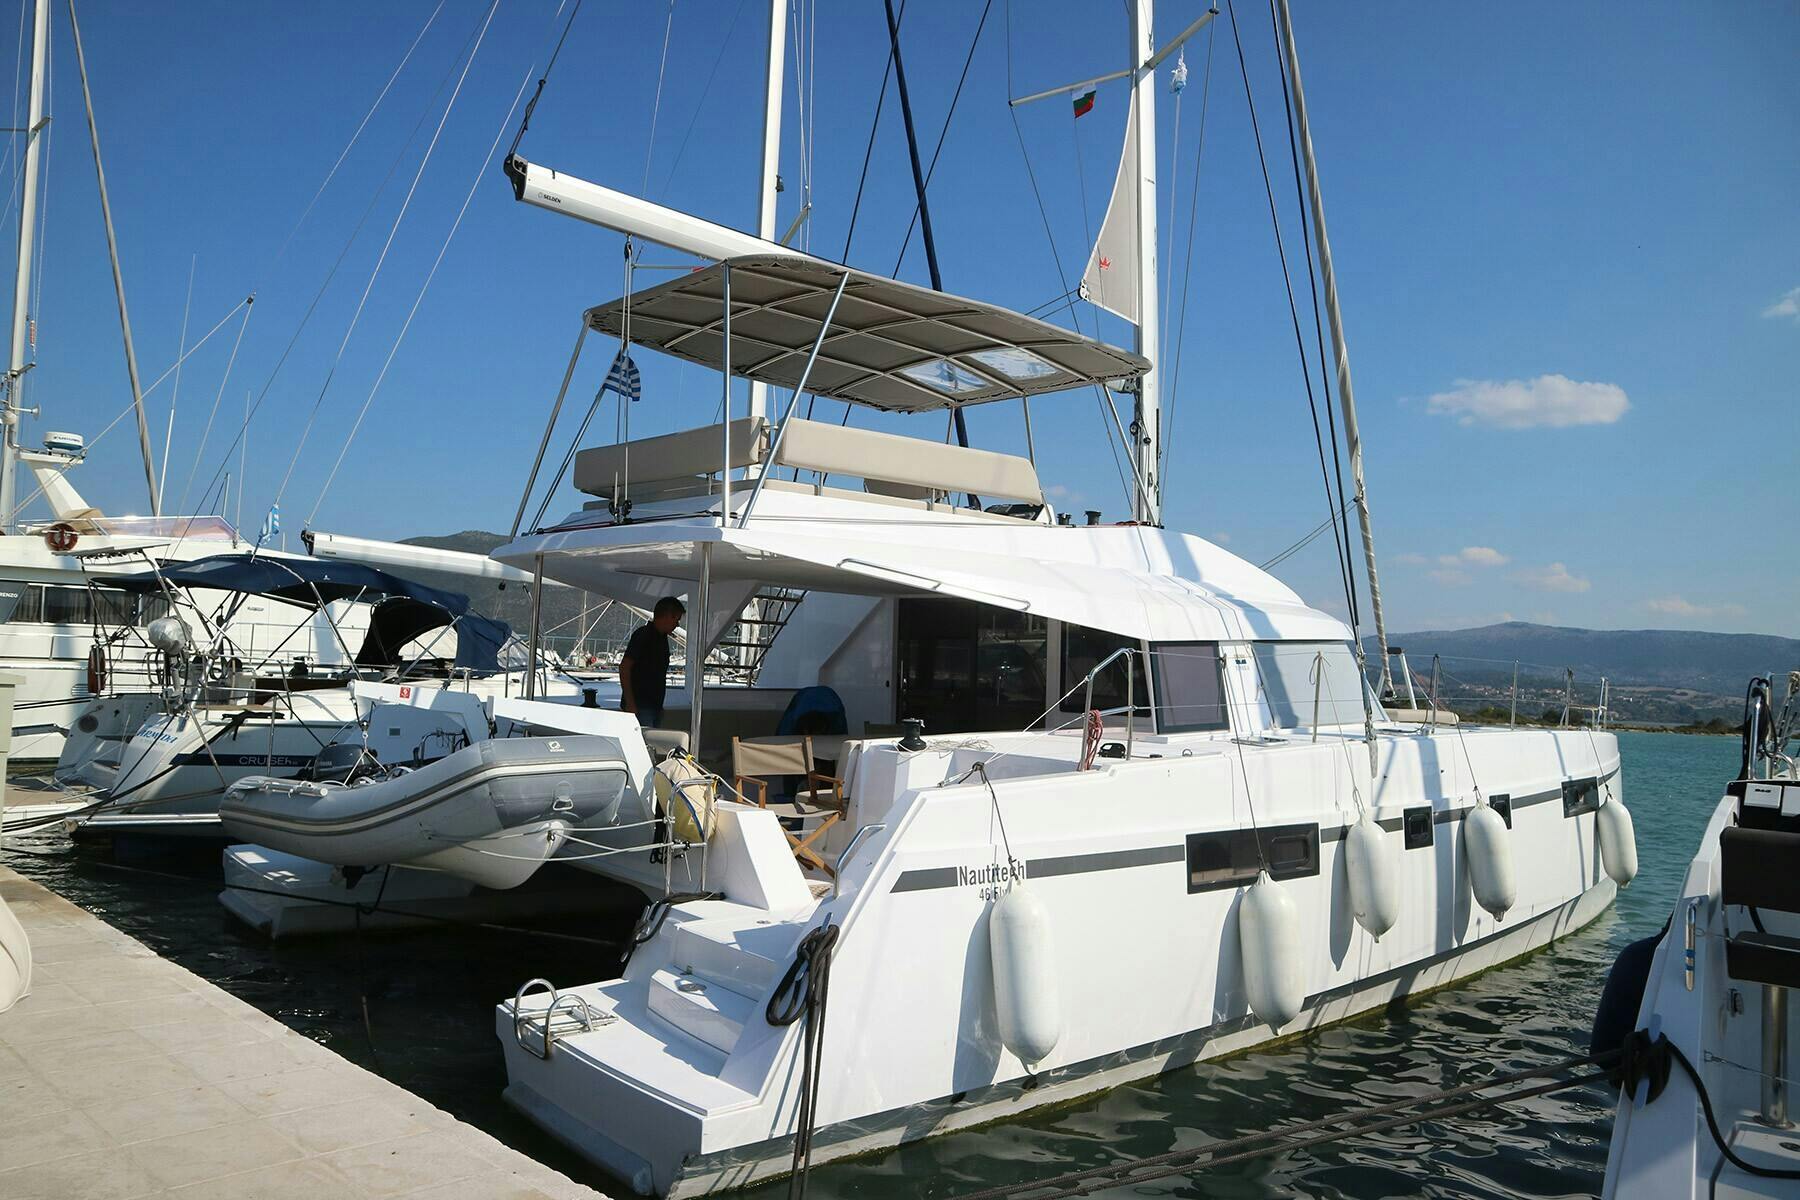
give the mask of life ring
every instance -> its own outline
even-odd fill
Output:
[[[87,656],[86,675],[87,690],[90,696],[97,696],[103,694],[107,686],[108,666],[105,648],[99,644],[91,646]]]
[[[66,554],[72,551],[78,543],[79,535],[73,526],[65,522],[59,522],[48,528],[43,535],[46,546],[53,552],[59,554]]]

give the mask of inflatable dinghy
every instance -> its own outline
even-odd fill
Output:
[[[650,820],[655,810],[649,779],[634,780],[625,747],[617,737],[569,734],[561,737],[502,738],[479,741],[416,770],[403,769],[349,783],[250,776],[232,785],[220,803],[220,818],[228,833],[264,847],[347,868],[402,864],[441,870],[490,889],[516,888],[562,848],[572,831]]]

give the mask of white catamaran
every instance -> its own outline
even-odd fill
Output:
[[[1132,4],[1131,123],[1114,209],[1128,234],[1135,354],[994,305],[863,273],[772,242],[785,4],[772,2],[761,233],[757,238],[511,157],[506,166],[520,200],[712,260],[714,264],[585,312],[581,330],[714,369],[723,378],[723,420],[701,429],[583,449],[573,460],[583,508],[518,535],[494,557],[531,575],[638,605],[673,592],[688,600],[688,680],[701,681],[708,650],[762,621],[768,595],[787,607],[752,688],[692,687],[668,706],[690,752],[657,763],[663,786],[632,769],[631,730],[608,728],[619,812],[662,813],[661,823],[563,822],[564,861],[634,883],[653,899],[617,979],[527,985],[496,1009],[512,1105],[641,1192],[681,1196],[740,1186],[836,1157],[993,1120],[1364,1013],[1539,948],[1603,912],[1635,863],[1615,738],[1602,730],[1479,728],[1387,711],[1365,681],[1355,630],[1220,546],[1162,527],[1154,176],[1156,68],[1206,17],[1158,50],[1148,0]],[[1135,399],[1132,521],[1111,525],[1059,522],[1033,458],[802,418],[802,395],[919,415],[1095,387]],[[842,704],[841,732],[770,736],[803,688],[830,688]],[[1330,305],[1363,544],[1371,548],[1341,325]],[[485,813],[468,853],[517,860],[491,839],[508,823]],[[1329,298],[1335,300],[1316,182],[1308,172]],[[1284,3],[1284,42],[1303,136],[1305,113]],[[263,824],[300,828],[306,807],[285,805]],[[720,800],[680,805],[696,778]],[[320,801],[340,825],[349,802],[337,791]],[[795,799],[783,799],[781,776],[804,777]],[[752,382],[747,410],[732,397],[737,378]]]

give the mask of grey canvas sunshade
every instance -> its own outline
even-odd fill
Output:
[[[734,375],[787,388],[796,387],[840,280],[849,277],[806,389],[817,395],[892,411],[921,411],[1014,398],[1143,375],[1151,365],[1142,357],[1000,307],[802,257],[754,256],[730,259],[629,296],[629,340],[717,370],[723,368],[723,285],[729,267],[732,298],[731,369]],[[590,309],[585,318],[594,331],[623,336],[627,299]]]

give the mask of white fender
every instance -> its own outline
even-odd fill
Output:
[[[1297,1017],[1304,1003],[1305,989],[1299,911],[1292,897],[1264,871],[1244,895],[1239,907],[1237,921],[1245,989],[1252,1013],[1277,1031]]]
[[[1391,838],[1384,838],[1382,828],[1366,810],[1350,828],[1346,838],[1345,851],[1351,909],[1355,919],[1377,940],[1396,924],[1400,911],[1399,888],[1399,866],[1396,860],[1397,847]]]
[[[1048,1058],[1060,1040],[1062,1025],[1051,924],[1047,910],[1023,881],[1018,881],[995,902],[988,916],[988,926],[995,1004],[1001,1039],[1006,1048],[1032,1069]]]
[[[1471,809],[1464,821],[1463,846],[1473,892],[1477,902],[1497,919],[1501,919],[1514,905],[1517,893],[1513,859],[1508,828],[1499,813],[1484,802]]]
[[[1597,810],[1596,817],[1598,840],[1603,866],[1608,876],[1620,887],[1629,884],[1636,875],[1638,868],[1633,819],[1621,801],[1615,797],[1610,799]]]
[[[0,1013],[4,1013],[29,993],[32,973],[32,956],[30,944],[24,929],[7,905],[4,899],[0,897]]]

